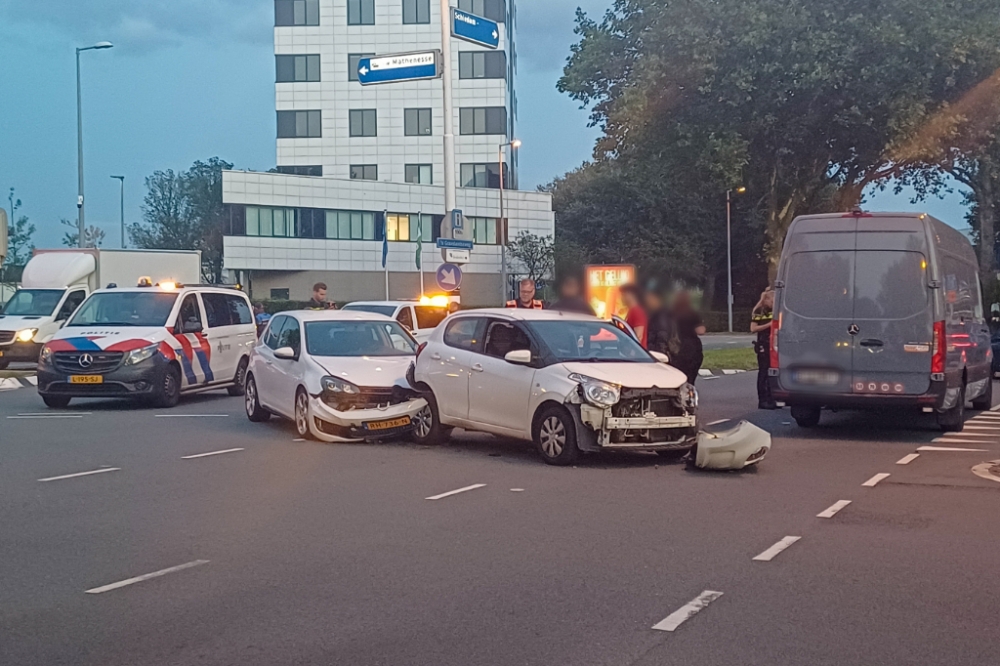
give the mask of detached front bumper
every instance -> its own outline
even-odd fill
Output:
[[[572,411],[579,420],[577,431],[580,449],[586,451],[612,450],[654,451],[689,450],[697,443],[698,431],[698,421],[695,413],[675,416],[660,416],[650,415],[627,417],[614,417],[611,409],[603,409],[587,404],[582,404]]]
[[[9,344],[0,345],[0,362],[6,363],[11,362],[37,363],[41,349],[43,344],[34,342],[24,342],[16,341]]]
[[[57,371],[52,365],[39,366],[37,374],[39,395],[46,395],[76,397],[107,397],[138,398],[147,397],[153,394],[157,387],[161,386],[167,369],[171,364],[158,354],[152,358],[132,366],[119,365],[116,369],[97,375],[90,375],[83,369],[76,375],[71,375]],[[76,376],[99,377],[99,382],[95,383],[73,383],[72,378]]]
[[[381,409],[354,409],[347,411],[337,411],[317,397],[311,397],[309,425],[313,436],[321,441],[333,443],[349,443],[391,438],[409,434],[415,427],[415,417],[418,412],[426,407],[427,403],[423,398],[414,398],[408,401]]]

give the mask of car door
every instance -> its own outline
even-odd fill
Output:
[[[467,316],[454,318],[446,322],[441,344],[432,345],[423,352],[429,355],[426,378],[437,400],[440,415],[444,421],[467,420],[469,413],[469,379],[473,352],[481,352],[487,319],[483,317]]]
[[[234,322],[224,294],[207,292],[201,295],[205,310],[207,327],[204,336],[208,342],[213,357],[212,361],[213,373],[217,381],[226,381],[235,376],[236,364],[235,334],[238,327],[238,321]]]
[[[487,324],[483,352],[471,352],[469,404],[469,421],[490,430],[525,438],[530,431],[529,403],[535,371],[534,367],[509,363],[504,358],[511,351],[528,349],[537,355],[528,335],[518,322],[492,319]]]
[[[414,333],[414,320],[411,305],[405,305],[400,307],[395,317],[396,321],[409,331]]]
[[[256,325],[251,305],[245,294],[226,294],[224,296],[233,322],[232,337],[233,367],[236,368],[244,357],[248,355],[256,343],[257,339]]]
[[[258,398],[261,404],[274,411],[278,411],[278,401],[279,393],[276,387],[279,383],[274,352],[279,348],[281,330],[290,318],[285,315],[277,315],[270,322],[256,350],[257,356],[253,366],[253,370],[257,386]]]
[[[277,349],[291,348],[294,354],[294,358],[286,359],[274,357],[274,400],[273,405],[283,414],[291,417],[294,413],[294,407],[295,393],[301,381],[302,332],[300,321],[289,315],[278,336]]]
[[[171,332],[176,342],[180,347],[180,358],[182,370],[182,388],[188,388],[201,385],[215,378],[211,373],[210,356],[205,352],[203,332],[205,320],[200,301],[196,293],[188,293],[183,299],[180,304],[174,326]]]

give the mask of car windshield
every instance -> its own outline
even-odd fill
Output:
[[[396,306],[390,305],[349,304],[343,307],[343,311],[352,311],[365,312],[383,315],[391,318],[396,312]]]
[[[556,359],[560,362],[618,362],[651,363],[656,362],[636,340],[610,323],[598,321],[557,321],[536,321],[528,324],[529,328],[537,335]]]
[[[53,290],[49,289],[44,290],[36,289],[23,289],[17,291],[4,308],[2,314],[14,316],[50,316],[56,309],[65,291],[57,289]]]
[[[319,321],[305,323],[306,349],[310,355],[322,357],[393,356],[411,356],[415,354],[416,348],[412,338],[401,325],[395,322]]]
[[[178,294],[154,291],[140,292],[95,293],[84,303],[68,325],[72,327],[91,326],[165,326]]]

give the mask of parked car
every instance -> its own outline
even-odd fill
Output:
[[[351,303],[343,307],[343,311],[368,312],[386,316],[398,322],[411,333],[418,342],[426,341],[432,332],[448,315],[448,302],[438,303],[411,301],[366,301]]]
[[[429,404],[418,416],[414,437],[420,442],[441,442],[454,426],[532,441],[545,462],[555,465],[571,465],[581,453],[608,450],[652,450],[671,457],[683,457],[698,440],[697,393],[681,372],[665,364],[666,356],[649,354],[634,338],[610,323],[589,316],[541,310],[487,309],[452,314],[420,347],[409,380],[424,396]]]
[[[366,312],[336,311],[284,312],[272,318],[260,341],[253,350],[246,377],[245,402],[247,417],[254,422],[267,421],[273,414],[292,420],[300,437],[329,442],[349,442],[388,438],[407,434],[413,429],[415,415],[427,406],[425,400],[408,385],[404,376],[416,353],[416,342],[399,323],[385,316]]]
[[[979,410],[992,407],[992,356],[990,332],[984,315],[977,258],[968,239],[951,226],[924,214],[855,212],[801,217],[791,223],[777,274],[770,375],[775,399],[791,407],[792,416],[802,428],[818,425],[822,408],[860,409],[899,406],[936,414],[942,431],[962,431],[966,401]]]

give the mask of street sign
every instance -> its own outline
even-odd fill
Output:
[[[471,251],[474,247],[474,241],[459,240],[446,238],[439,238],[437,241],[437,247],[440,249],[445,249],[466,250]]]
[[[443,291],[455,291],[461,286],[463,274],[460,267],[454,264],[444,263],[438,269],[436,275],[437,284]]]
[[[471,254],[470,250],[444,249],[444,257],[446,262],[460,265],[470,263],[471,259]]]
[[[464,218],[463,211],[458,209],[452,210],[452,231],[460,231],[464,229]]]
[[[495,50],[499,47],[500,29],[499,24],[490,20],[452,7],[452,36],[476,44]]]
[[[363,85],[390,83],[439,78],[442,73],[440,50],[433,50],[382,56],[361,58],[358,62],[358,80]]]

